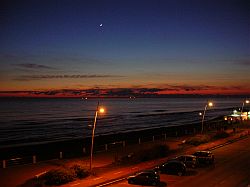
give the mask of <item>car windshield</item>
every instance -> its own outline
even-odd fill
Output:
[[[209,156],[210,154],[211,153],[203,152],[196,152],[195,155],[198,156]]]

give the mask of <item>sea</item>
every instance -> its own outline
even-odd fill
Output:
[[[196,124],[200,125],[202,117],[198,113],[203,112],[205,106],[208,101],[212,101],[214,106],[206,109],[205,117],[205,121],[220,117],[232,113],[233,108],[241,107],[244,98],[230,96],[209,98],[203,97],[195,97],[178,97],[156,98],[107,98],[103,99],[83,98],[0,98],[0,147],[18,146],[32,144],[37,144],[83,138],[91,136],[95,113],[98,103],[105,108],[105,114],[98,113],[96,127],[95,135],[113,134],[123,132],[134,131],[159,127],[176,126],[191,124]]]

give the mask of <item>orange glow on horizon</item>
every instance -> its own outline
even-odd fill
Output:
[[[73,97],[77,98],[79,97],[83,98],[106,97],[129,97],[133,96],[140,97],[154,96],[154,97],[166,95],[250,95],[250,89],[246,88],[247,89],[239,89],[235,88],[227,89],[210,89],[204,90],[200,89],[187,90],[183,88],[174,89],[162,88],[133,87],[131,88],[96,88],[90,89],[92,88],[82,89],[72,89],[66,90],[68,89],[54,90],[44,90],[22,91],[0,91],[0,97],[43,97],[50,98],[59,97],[57,98],[63,97],[67,98],[68,97]],[[141,89],[145,91],[141,91]]]

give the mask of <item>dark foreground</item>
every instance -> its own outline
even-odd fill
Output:
[[[94,163],[93,167],[96,173],[96,174],[87,178],[82,180],[78,180],[68,184],[62,186],[62,187],[75,186],[83,187],[88,186],[98,186],[105,183],[112,181],[116,179],[121,179],[138,171],[151,167],[153,167],[167,160],[169,158],[161,158],[156,160],[152,160],[136,164],[128,165],[113,165],[113,154],[108,152],[104,154],[96,154],[94,157]],[[41,186],[40,183],[38,184],[35,176],[51,169],[64,166],[68,164],[77,163],[84,164],[87,168],[89,165],[89,158],[81,158],[83,157],[77,159],[53,160],[45,162],[40,162],[36,164],[31,165],[25,165],[14,167],[8,167],[5,169],[0,169],[0,186],[17,187],[30,187]],[[250,140],[247,142],[243,142],[242,138],[249,138],[249,129],[242,130],[228,138],[219,140],[198,146],[192,147],[194,146],[181,147],[183,146],[178,143],[182,142],[183,138],[174,138],[167,140],[167,144],[181,154],[184,152],[187,154],[190,154],[197,150],[203,150],[223,144],[226,142],[232,142],[229,140],[239,140],[239,145],[247,146],[250,142]],[[191,182],[184,179],[191,180],[193,183],[192,179],[199,175],[203,176],[207,176],[207,171],[213,171],[213,167],[204,168],[201,168],[196,171],[190,171],[188,175],[183,177],[179,177],[173,176],[168,175],[162,176],[162,181],[161,186],[169,186],[179,184],[178,182],[184,182],[184,184]],[[227,159],[227,155],[219,156],[214,150],[216,158],[216,167],[223,164],[225,159],[229,162],[231,158]],[[115,184],[115,186],[126,186],[128,185],[126,181],[122,180],[123,182]],[[238,155],[233,153],[232,152],[233,159],[237,159]],[[138,145],[138,143],[135,147],[131,147],[133,150],[139,146],[146,145],[144,144]],[[231,171],[235,172],[234,168],[238,170],[237,166],[233,166]],[[206,178],[203,180],[214,180],[214,178]],[[240,148],[241,151],[245,149],[245,146]],[[249,168],[249,163],[247,163],[246,168]],[[245,150],[249,153],[249,148]],[[214,174],[219,176],[218,173]],[[149,144],[155,144],[153,142]],[[168,177],[165,180],[164,177]],[[242,176],[245,177],[244,173]],[[228,146],[226,146],[226,151]],[[245,155],[248,157],[250,155]],[[170,156],[173,157],[174,155]]]
[[[216,157],[215,165],[208,166],[204,166],[196,169],[190,169],[186,176],[181,177],[172,175],[160,174],[161,182],[160,186],[175,187],[193,187],[197,186],[208,187],[250,187],[250,145],[250,138],[248,138],[231,144],[224,146],[213,151]],[[129,185],[126,180],[122,181],[122,182],[111,185],[110,186],[128,187],[133,185]]]

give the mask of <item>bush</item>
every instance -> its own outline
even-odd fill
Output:
[[[225,131],[218,131],[213,137],[214,139],[218,139],[225,138],[229,137],[229,134]]]
[[[210,141],[210,137],[207,135],[197,135],[193,137],[192,137],[188,139],[187,139],[185,143],[192,145],[197,146],[201,144],[206,143]]]
[[[90,175],[89,171],[82,166],[78,164],[75,164],[69,168],[63,168],[53,169],[46,173],[40,177],[39,176],[39,181],[40,181],[47,185],[60,185],[65,184],[69,182],[71,182],[78,178],[81,179],[86,177]]]
[[[169,146],[164,144],[158,144],[145,149],[145,148],[141,150],[129,153],[129,154],[124,156],[119,159],[118,160],[119,163],[124,164],[137,163],[150,160],[157,158],[164,157],[168,155],[170,151]]]
[[[152,151],[155,153],[155,157],[160,157],[158,158],[163,157],[164,157],[168,155],[170,150],[168,145],[166,145],[160,144],[162,145],[158,145],[154,146]]]
[[[169,153],[169,146],[161,144],[162,145],[156,145],[152,147],[141,151],[135,154],[137,156],[135,156],[137,161],[140,162],[151,160],[153,159],[167,156]]]
[[[86,177],[90,175],[89,171],[82,166],[77,164],[76,164],[71,167],[70,168],[75,174],[77,178],[81,179]]]
[[[67,170],[63,168],[59,168],[61,169],[53,169],[43,175],[42,178],[43,179],[45,184],[48,185],[60,185],[65,184],[72,181],[76,179],[76,176],[74,172],[71,171],[73,170]]]

